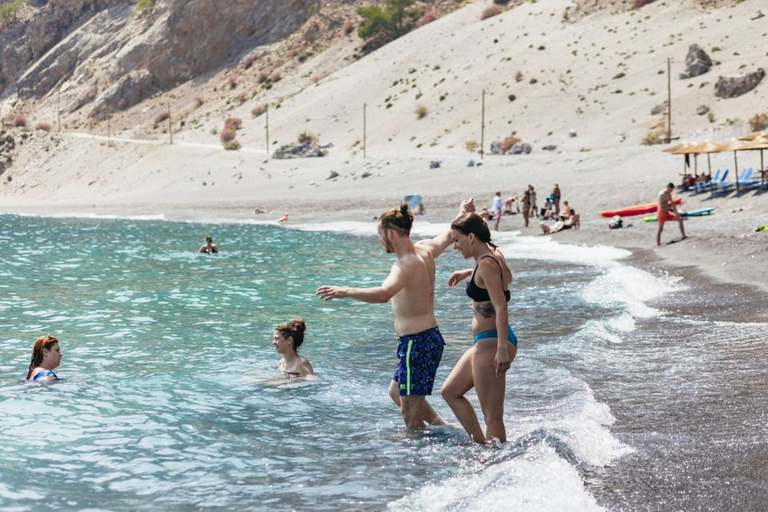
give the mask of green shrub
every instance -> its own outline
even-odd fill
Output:
[[[384,8],[379,5],[362,6],[357,9],[357,13],[362,19],[357,29],[358,34],[362,39],[371,39],[366,45],[366,49],[371,50],[379,47],[409,32],[415,25],[420,15],[419,9],[411,8],[416,0],[384,0]]]
[[[16,20],[16,16],[19,8],[24,2],[26,0],[15,0],[11,2],[0,6],[0,26],[4,26],[11,23]]]
[[[135,9],[139,15],[144,16],[150,14],[152,10],[153,6],[153,0],[138,0]]]

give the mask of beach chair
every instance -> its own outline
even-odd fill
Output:
[[[697,193],[711,189],[714,183],[718,182],[721,171],[718,167],[715,174],[709,182],[703,183],[697,183],[695,186],[695,192]]]
[[[745,189],[749,189],[756,188],[760,186],[760,179],[752,179],[753,168],[750,168],[745,171],[743,176],[739,178],[739,187]]]
[[[723,174],[719,181],[714,180],[711,184],[711,189],[713,194],[720,191],[727,190],[729,182],[725,181],[729,173],[729,169],[725,169]]]

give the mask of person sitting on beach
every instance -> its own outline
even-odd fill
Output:
[[[261,208],[255,208],[254,210],[254,214],[264,214],[269,213],[270,210],[269,209]]]
[[[25,380],[30,381],[54,381],[59,379],[53,370],[59,366],[61,362],[62,356],[58,340],[54,337],[49,335],[44,335],[37,338],[34,343],[28,373]]]
[[[420,202],[415,213],[417,215],[426,215],[426,208],[423,202]]]
[[[288,222],[289,218],[288,214],[286,211],[283,216],[278,220],[278,222],[283,223]]]
[[[543,234],[553,234],[564,229],[571,229],[569,228],[579,229],[580,225],[580,216],[572,209],[568,209],[569,214],[567,218],[562,214],[554,224],[550,226],[543,222],[540,224]]]
[[[486,222],[491,221],[495,218],[494,217],[493,213],[489,211],[486,207],[483,207],[478,213],[478,215],[486,221]]]
[[[219,252],[217,246],[213,245],[212,238],[211,236],[206,236],[206,243],[200,247],[198,253],[213,254]]]
[[[298,354],[298,349],[302,345],[306,328],[306,322],[302,319],[294,319],[277,325],[274,329],[272,343],[278,354],[282,355],[282,359],[278,362],[278,369],[290,379],[311,375],[315,375],[312,366],[308,360]]]

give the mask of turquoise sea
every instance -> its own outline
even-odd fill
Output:
[[[173,221],[161,218],[113,218],[0,215],[0,511],[384,510],[433,511],[766,510],[768,500],[768,363],[764,355],[766,324],[760,317],[740,314],[761,297],[727,287],[707,287],[684,276],[636,268],[629,252],[613,248],[566,246],[551,239],[504,232],[497,238],[515,273],[509,310],[521,345],[509,376],[505,412],[509,443],[495,449],[473,446],[438,393],[439,386],[470,342],[470,311],[462,289],[445,285],[450,272],[469,265],[450,249],[438,261],[436,312],[447,343],[431,404],[454,426],[407,431],[386,392],[394,366],[396,345],[389,306],[317,299],[313,292],[320,284],[374,285],[385,277],[393,260],[377,242],[374,222],[280,226],[270,223]],[[320,376],[317,380],[291,381],[280,378],[271,338],[273,325],[296,316],[308,321],[307,337],[302,350]],[[63,380],[50,384],[23,383],[34,338],[46,332],[59,338],[64,359],[57,372]],[[434,236],[446,227],[418,221],[412,237]],[[209,233],[222,252],[212,257],[195,252]]]

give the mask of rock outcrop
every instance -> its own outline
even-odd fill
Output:
[[[712,60],[704,50],[696,44],[692,44],[689,48],[685,61],[686,65],[686,73],[680,77],[683,78],[687,78],[699,76],[708,72],[712,68],[713,64]]]
[[[16,92],[21,99],[40,98],[57,91],[61,91],[63,108],[73,112],[94,101],[90,116],[101,118],[109,112],[128,108],[159,91],[168,90],[184,82],[230,65],[255,46],[268,45],[292,33],[306,21],[317,0],[289,0],[231,1],[224,4],[219,0],[157,0],[151,13],[141,16],[135,11],[135,2],[128,0],[51,0],[38,8],[30,18],[5,31],[0,42],[0,75],[6,86],[4,96]]]
[[[757,71],[738,77],[720,77],[715,86],[715,96],[722,98],[734,98],[742,95],[754,89],[765,77],[765,72],[763,68],[759,68]]]

